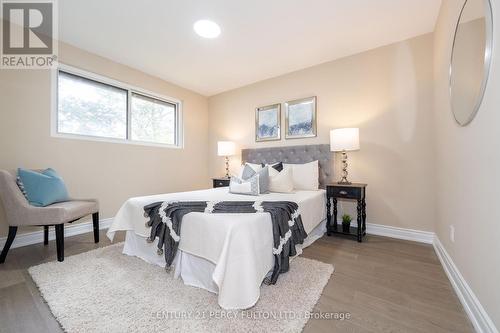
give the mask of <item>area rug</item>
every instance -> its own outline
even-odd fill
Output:
[[[261,289],[261,297],[255,306],[248,310],[228,311],[221,309],[217,302],[217,295],[204,290],[184,285],[181,279],[175,279],[161,267],[151,265],[140,259],[121,254],[122,243],[65,258],[64,263],[52,262],[30,267],[29,272],[55,317],[66,332],[171,332],[301,332],[333,271],[332,265],[300,257],[296,258],[292,261],[290,271],[280,276],[276,285],[270,286],[263,285]]]

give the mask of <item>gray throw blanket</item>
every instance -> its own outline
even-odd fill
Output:
[[[271,215],[274,245],[273,249],[274,261],[274,267],[271,275],[263,281],[267,284],[275,284],[280,273],[289,271],[289,258],[296,255],[295,245],[302,244],[307,235],[303,226],[297,203],[285,201],[223,201],[219,202],[201,201],[189,201],[185,202],[157,202],[144,207],[144,216],[150,219],[145,225],[152,228],[147,241],[152,243],[158,236],[158,255],[164,254],[166,262],[166,269],[169,269],[175,257],[180,239],[181,223],[184,215],[193,212],[218,213],[249,213],[266,212]]]

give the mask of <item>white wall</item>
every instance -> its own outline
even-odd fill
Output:
[[[487,90],[481,107],[475,119],[467,127],[460,127],[455,123],[450,107],[448,87],[448,73],[454,30],[463,1],[453,0],[443,0],[435,32],[434,51],[435,83],[435,113],[434,118],[436,130],[435,140],[435,164],[437,175],[437,182],[432,186],[437,195],[437,214],[436,233],[464,277],[496,325],[500,328],[500,289],[498,283],[500,279],[500,211],[498,207],[500,196],[500,93],[500,33],[499,16],[500,1],[492,0],[494,8],[494,52]],[[452,224],[455,228],[455,243],[451,242],[449,229]]]

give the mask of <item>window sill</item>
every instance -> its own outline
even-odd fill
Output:
[[[86,141],[99,142],[120,144],[141,146],[145,146],[162,148],[173,149],[183,149],[183,146],[179,145],[174,145],[158,143],[150,142],[136,141],[121,139],[116,139],[110,138],[81,135],[65,133],[51,133],[51,137],[56,138],[69,139]]]

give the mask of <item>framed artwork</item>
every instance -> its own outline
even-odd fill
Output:
[[[301,138],[314,137],[317,135],[316,114],[316,96],[307,98],[290,101],[285,103],[286,125],[286,129],[285,138],[288,139]]]
[[[256,108],[256,121],[255,138],[256,142],[278,140],[280,140],[281,136],[280,134],[281,130],[280,126],[281,118],[281,104],[275,104]]]

